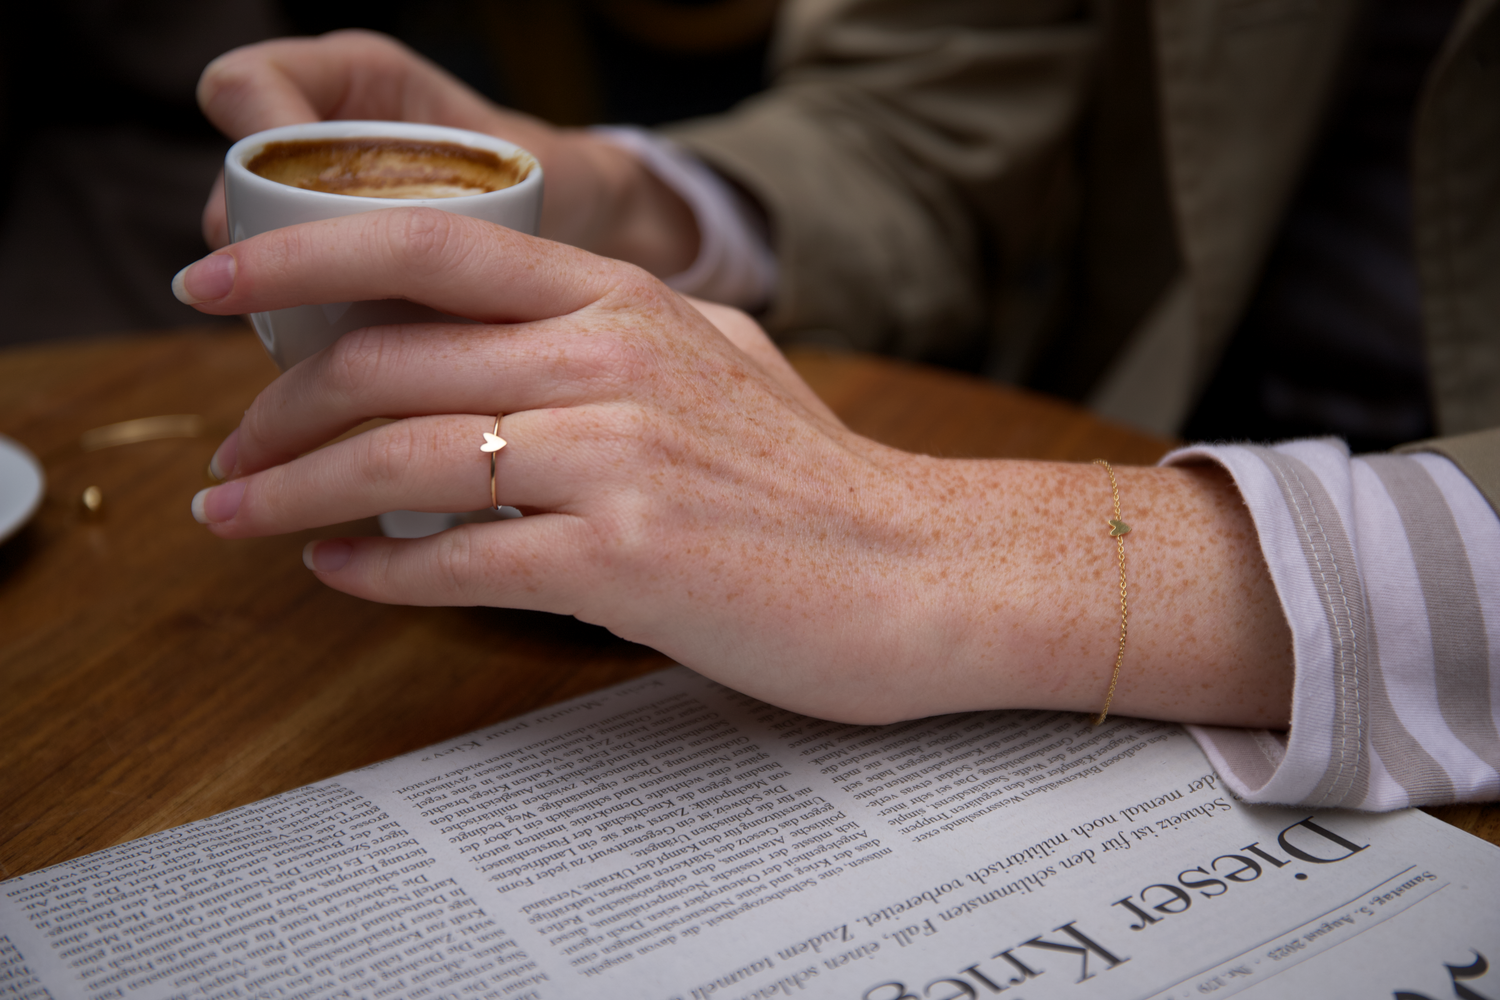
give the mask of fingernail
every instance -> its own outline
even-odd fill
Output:
[[[177,299],[185,304],[192,305],[218,300],[229,294],[234,285],[236,266],[233,256],[229,254],[214,253],[177,272],[172,281],[172,290]]]
[[[333,540],[308,542],[303,551],[303,562],[308,569],[315,572],[334,572],[346,566],[352,556],[352,546],[346,541],[335,539]]]
[[[211,459],[209,465],[209,471],[213,476],[221,481],[228,480],[234,472],[237,459],[237,439],[238,429],[235,429],[221,444]]]
[[[244,480],[234,480],[222,485],[201,490],[194,496],[191,505],[192,514],[199,523],[206,524],[219,523],[233,518],[239,509],[244,493],[246,484]]]

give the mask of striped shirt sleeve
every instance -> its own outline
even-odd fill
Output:
[[[1286,733],[1201,726],[1188,727],[1232,790],[1245,801],[1375,810],[1500,797],[1500,516],[1450,460],[1437,454],[1351,456],[1345,444],[1332,438],[1270,446],[1196,445],[1169,454],[1162,464],[1212,460],[1230,471],[1249,509],[1293,636],[1296,671],[1291,728]]]

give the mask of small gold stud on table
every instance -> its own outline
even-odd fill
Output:
[[[90,485],[82,492],[80,499],[81,513],[86,518],[95,518],[102,515],[103,503],[103,493],[97,485]]]

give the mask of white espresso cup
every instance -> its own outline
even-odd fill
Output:
[[[234,242],[290,225],[385,209],[425,206],[480,219],[533,235],[537,232],[543,193],[543,170],[533,156],[522,148],[488,135],[443,126],[385,121],[325,121],[280,127],[253,134],[232,145],[225,158],[225,191],[229,236]],[[528,167],[523,178],[512,186],[485,193],[435,198],[384,198],[355,196],[298,188],[253,173],[246,165],[270,143],[304,139],[385,138],[451,143],[491,152],[509,160],[519,159]],[[334,343],[344,334],[364,327],[414,322],[457,321],[453,317],[402,299],[304,305],[250,315],[252,325],[271,357],[283,371]]]

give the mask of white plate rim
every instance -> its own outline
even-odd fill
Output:
[[[31,520],[39,508],[45,492],[45,473],[39,461],[26,447],[8,436],[0,434],[0,474],[9,473],[23,467],[29,469],[35,476],[35,487],[31,495],[14,508],[8,510],[0,509],[0,545],[7,541]]]

